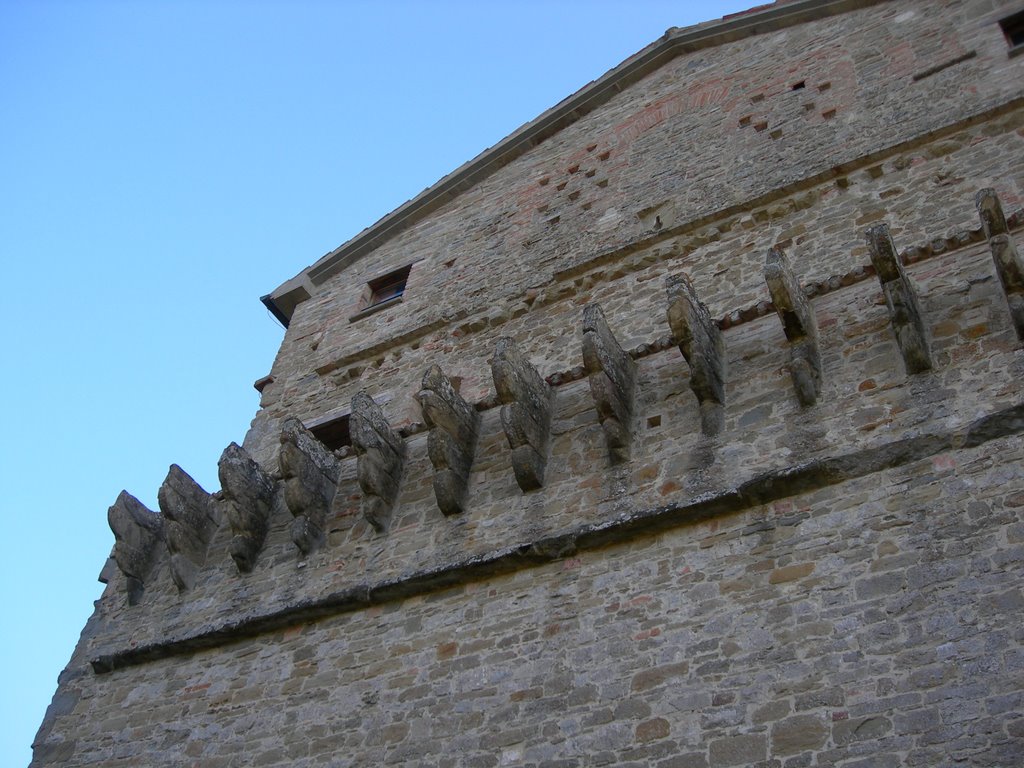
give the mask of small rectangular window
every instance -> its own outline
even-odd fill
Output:
[[[400,301],[405,291],[408,278],[412,268],[410,264],[369,281],[364,288],[357,313],[349,318],[349,322],[354,322]]]
[[[402,296],[405,290],[407,279],[411,269],[410,265],[370,281],[368,285],[371,293],[367,306],[370,307]]]
[[[1000,21],[1000,26],[1005,36],[1012,53],[1016,54],[1024,50],[1024,11],[1021,11]]]

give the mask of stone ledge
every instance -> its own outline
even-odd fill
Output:
[[[952,450],[973,448],[998,438],[1024,434],[1024,402],[976,419],[959,428],[898,439],[881,446],[762,473],[732,488],[701,494],[683,503],[626,512],[600,523],[584,525],[474,556],[372,583],[360,583],[315,599],[299,601],[283,609],[261,614],[244,616],[209,629],[140,646],[117,649],[96,655],[90,662],[95,673],[102,673],[223,645],[307,622],[345,613],[551,562],[574,554],[619,543],[852,480]]]

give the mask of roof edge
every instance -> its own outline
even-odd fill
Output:
[[[523,126],[447,175],[263,297],[261,301],[287,326],[296,305],[311,295],[311,291],[297,301],[293,289],[298,283],[314,288],[409,227],[421,220],[477,183],[608,101],[615,95],[679,55],[847,12],[877,5],[889,0],[793,0],[784,5],[765,6],[685,28],[671,28],[660,38]]]

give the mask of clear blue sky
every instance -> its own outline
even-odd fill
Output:
[[[697,2],[352,3],[299,1],[116,2],[0,0],[0,258],[3,298],[3,447],[0,453],[1,510],[4,525],[2,651],[6,683],[0,711],[0,766],[26,766],[30,744],[101,586],[96,578],[113,544],[105,512],[123,487],[156,510],[156,493],[170,463],[179,463],[209,491],[217,490],[216,460],[229,441],[241,441],[259,404],[251,383],[269,371],[283,331],[257,299],[453,169],[663,34],[669,26],[684,26],[752,6],[757,1]]]

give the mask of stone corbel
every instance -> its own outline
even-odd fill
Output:
[[[229,552],[240,572],[247,573],[251,571],[258,555],[264,546],[269,526],[275,491],[275,481],[237,443],[231,443],[223,452],[218,463],[218,474],[221,484],[219,502],[233,534],[229,547]]]
[[[996,270],[1004,292],[1015,330],[1019,339],[1024,339],[1024,266],[1011,235],[998,197],[994,189],[986,188],[977,193],[975,200],[985,235],[988,240]]]
[[[284,484],[284,496],[286,504],[295,518],[291,526],[291,538],[304,556],[308,555],[324,544],[327,516],[335,495],[340,471],[339,463],[332,453],[304,427],[298,418],[290,417],[284,421],[280,440],[279,465]]]
[[[583,330],[583,356],[592,395],[605,436],[611,462],[615,464],[629,460],[633,426],[634,395],[636,374],[634,362],[618,343],[607,324],[603,313],[598,304],[591,304],[584,307]]]
[[[129,605],[135,605],[141,598],[146,580],[152,571],[160,552],[160,544],[164,539],[163,518],[146,507],[127,491],[122,491],[108,511],[108,522],[115,538],[113,557],[118,567],[126,578]]]
[[[207,551],[211,537],[219,525],[219,519],[211,496],[198,485],[191,477],[175,464],[170,467],[168,474],[158,492],[159,508],[165,520],[165,537],[170,555],[170,568],[172,577],[180,592],[190,589],[194,586],[197,571],[205,564]]]
[[[430,429],[428,436],[428,455],[434,468],[433,485],[438,507],[447,516],[461,513],[464,509],[464,503],[479,430],[479,416],[474,408],[461,397],[439,366],[433,364],[423,377],[421,389],[417,395],[425,422]]]
[[[775,308],[781,322],[790,347],[790,372],[799,402],[804,406],[810,406],[815,403],[820,393],[822,375],[816,323],[813,311],[793,272],[785,252],[779,247],[772,247],[768,253],[764,269],[764,276]]]
[[[386,528],[398,495],[405,454],[405,446],[403,440],[390,426],[380,408],[369,395],[362,391],[353,396],[350,423],[352,443],[357,455],[357,471],[359,484],[363,494],[362,507],[364,518],[380,533]]]
[[[699,403],[703,433],[707,435],[717,435],[724,425],[726,361],[721,331],[705,305],[699,300],[687,275],[671,275],[666,278],[666,289],[668,297],[667,320],[674,338],[690,369],[689,384]]]
[[[552,408],[552,389],[520,351],[510,337],[503,337],[498,340],[494,355],[490,362],[493,379],[499,400],[503,404],[500,413],[502,423],[511,451],[511,459],[517,483],[524,493],[543,486],[547,460]]]
[[[905,271],[892,241],[887,225],[883,223],[871,227],[867,232],[867,240],[872,263],[881,283],[890,316],[890,321],[908,374],[916,374],[932,369],[932,362],[927,331],[920,308],[916,292]]]

